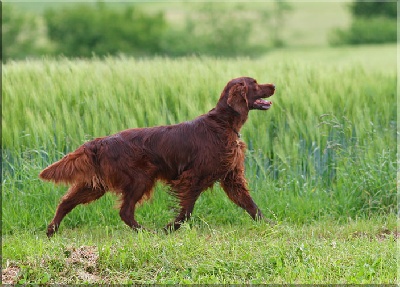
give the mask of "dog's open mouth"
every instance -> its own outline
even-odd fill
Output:
[[[253,108],[255,109],[262,110],[267,110],[271,107],[272,103],[271,101],[267,101],[261,98],[257,99],[253,104]]]

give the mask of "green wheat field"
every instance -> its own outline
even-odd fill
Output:
[[[397,283],[396,247],[397,232],[396,173],[397,105],[396,46],[390,45],[312,51],[272,53],[257,59],[221,59],[197,57],[176,59],[160,58],[149,59],[117,58],[82,60],[48,59],[11,62],[2,65],[2,258],[3,282],[44,284],[105,283],[240,283]],[[174,217],[174,202],[163,185],[157,185],[153,199],[138,207],[137,220],[157,233],[133,232],[118,218],[118,197],[108,195],[89,205],[76,207],[63,221],[58,234],[49,241],[45,235],[46,227],[67,187],[41,182],[37,174],[45,167],[88,140],[129,128],[171,124],[190,120],[214,107],[225,84],[231,79],[239,76],[252,76],[262,83],[271,82],[277,86],[272,108],[268,112],[252,111],[241,133],[243,140],[247,143],[246,174],[253,198],[265,215],[279,222],[274,228],[263,222],[253,222],[246,212],[232,204],[218,185],[202,194],[195,207],[193,218],[174,234],[166,235],[158,231]]]

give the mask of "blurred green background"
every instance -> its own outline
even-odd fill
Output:
[[[2,3],[2,38],[3,42],[2,61],[36,57],[62,55],[69,57],[84,57],[118,55],[146,57],[151,56],[175,56],[202,55],[226,57],[248,56],[256,57],[280,48],[293,49],[318,49],[331,46],[391,43],[395,43],[397,36],[397,3],[381,1],[329,2],[304,2],[282,1],[254,2],[250,1],[232,2],[191,2],[187,1],[173,2],[166,1],[150,2],[77,2],[63,1],[41,2],[21,2],[9,0]]]

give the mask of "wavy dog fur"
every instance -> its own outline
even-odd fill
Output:
[[[55,215],[48,227],[47,234],[50,238],[56,232],[63,218],[75,207],[80,204],[86,204],[99,198],[107,191],[111,191],[121,196],[120,217],[127,225],[134,229],[142,228],[134,218],[135,205],[150,196],[155,182],[161,180],[170,186],[173,194],[179,199],[180,211],[175,220],[165,227],[166,231],[178,229],[182,223],[189,218],[193,210],[195,202],[201,193],[218,181],[230,199],[249,213],[254,220],[263,218],[262,213],[250,196],[244,174],[244,161],[246,145],[240,138],[239,131],[247,119],[249,111],[253,109],[266,110],[273,104],[262,99],[274,94],[275,86],[271,84],[260,85],[253,79],[246,76],[228,81],[215,108],[191,121],[174,125],[145,128],[128,129],[107,137],[97,138],[82,145],[75,151],[67,155],[57,162],[49,166],[40,173],[40,179],[72,185],[62,198]]]

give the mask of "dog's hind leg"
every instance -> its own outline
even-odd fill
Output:
[[[91,202],[99,198],[105,194],[105,190],[99,187],[95,188],[89,186],[85,183],[79,183],[71,186],[67,193],[62,198],[60,203],[57,208],[55,215],[51,222],[48,226],[47,232],[47,236],[50,238],[57,231],[60,224],[64,217],[74,208],[80,204],[86,204]]]
[[[167,233],[179,229],[184,222],[190,219],[196,201],[202,192],[203,191],[212,186],[214,181],[213,178],[203,178],[202,180],[198,180],[197,176],[192,175],[198,173],[191,170],[187,170],[176,180],[170,182],[172,189],[172,194],[178,198],[179,200],[180,209],[179,213],[172,223],[167,224],[164,230]]]
[[[201,192],[202,191],[191,191],[189,195],[184,198],[180,198],[180,204],[181,208],[179,213],[173,222],[169,223],[163,230],[167,233],[171,231],[174,231],[180,228],[180,227],[185,221],[189,220],[194,208],[195,203],[199,196]]]
[[[135,230],[144,228],[135,220],[134,215],[136,204],[141,201],[144,196],[150,196],[151,191],[154,185],[154,180],[151,180],[150,178],[138,180],[138,178],[136,178],[135,182],[132,182],[124,188],[122,190],[122,202],[119,213],[122,220],[130,227]]]

